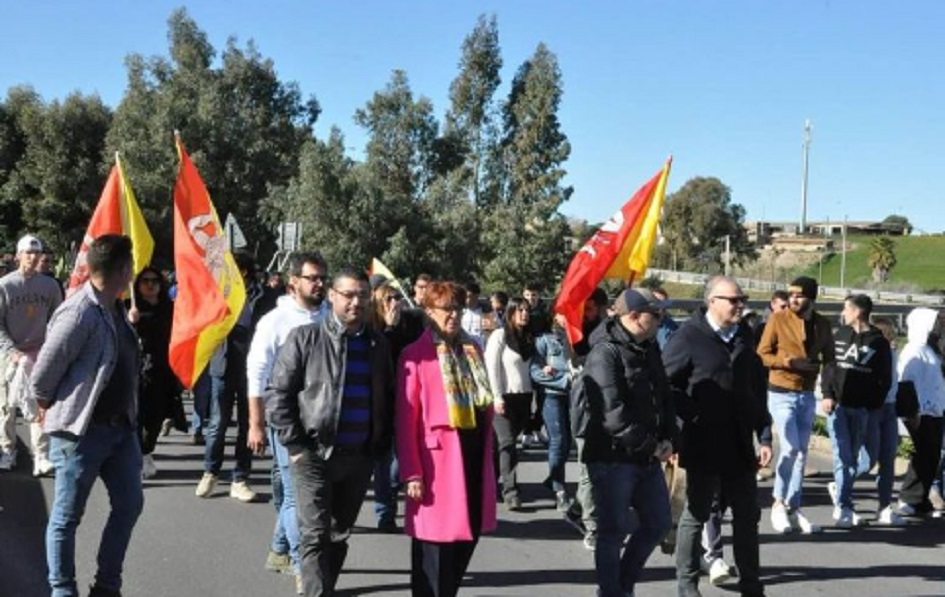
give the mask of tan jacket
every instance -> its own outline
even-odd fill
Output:
[[[821,367],[834,361],[834,341],[831,325],[828,319],[816,312],[812,313],[814,333],[812,355],[805,352],[805,329],[804,320],[788,308],[774,313],[769,317],[758,345],[757,351],[765,366],[769,368],[769,385],[793,391],[811,391],[815,388],[818,371],[803,372],[788,368],[789,360],[796,358],[808,358],[819,361]]]

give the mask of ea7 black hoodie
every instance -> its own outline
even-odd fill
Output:
[[[835,361],[824,368],[822,380],[822,391],[825,398],[833,398],[846,407],[865,407],[869,409],[879,408],[883,403],[891,385],[892,374],[891,346],[878,329],[872,326],[859,334],[852,327],[843,325],[834,333],[835,349]]]

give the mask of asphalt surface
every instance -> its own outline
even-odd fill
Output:
[[[263,570],[275,515],[268,498],[269,459],[256,459],[251,484],[260,492],[261,503],[243,504],[228,497],[228,484],[221,482],[211,499],[196,499],[193,491],[202,472],[202,448],[191,446],[189,436],[175,432],[160,441],[156,456],[158,477],[145,482],[146,505],[135,532],[125,565],[124,596],[288,597],[294,594],[293,579]],[[830,529],[831,508],[826,490],[829,466],[826,455],[812,454],[813,473],[805,485],[805,511],[812,520],[827,527],[819,536],[774,536],[768,521],[769,509],[764,508],[760,527],[763,576],[769,597],[842,596],[945,596],[945,520],[914,520],[905,528],[870,527],[849,531]],[[512,514],[499,507],[499,529],[479,542],[461,596],[591,596],[596,593],[592,553],[585,550],[578,534],[559,517],[549,492],[539,485],[545,474],[544,451],[526,451],[520,473],[526,510]],[[27,428],[20,426],[21,447],[17,471],[0,475],[0,597],[38,597],[47,595],[43,530],[52,499],[53,479],[33,479],[25,444]],[[409,541],[405,536],[377,534],[370,495],[363,507],[344,572],[339,582],[340,595],[409,596]],[[97,546],[109,507],[107,495],[99,482],[91,497],[77,537],[77,568],[83,595],[93,576]],[[675,596],[672,557],[656,552],[651,558],[636,597]],[[862,480],[856,486],[858,510],[873,519],[876,506],[871,480]],[[738,595],[735,584],[712,588],[705,580],[700,585],[705,596]],[[758,501],[767,507],[770,489],[770,480],[761,484]],[[576,478],[577,467],[572,461],[568,469],[569,480]],[[731,531],[726,522],[726,542]]]

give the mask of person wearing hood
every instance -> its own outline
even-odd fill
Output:
[[[686,505],[679,522],[676,552],[678,595],[682,597],[698,597],[701,550],[699,538],[703,527],[710,517],[713,501],[717,499],[731,507],[733,516],[734,554],[739,573],[739,589],[743,597],[759,597],[764,595],[759,572],[758,508],[756,471],[759,465],[766,466],[771,459],[771,418],[766,408],[765,373],[760,359],[755,352],[752,330],[741,320],[747,299],[739,285],[731,277],[717,276],[706,283],[705,303],[670,339],[662,356],[673,394],[676,411],[683,422],[678,464],[687,471]],[[730,575],[727,569],[725,575],[711,574],[713,580]],[[711,563],[727,568],[719,557]],[[754,435],[761,446],[756,455]]]
[[[587,399],[588,419],[581,458],[587,465],[597,517],[595,564],[599,597],[622,597],[632,594],[647,559],[671,527],[670,502],[662,466],[673,454],[677,431],[675,410],[655,337],[667,302],[657,299],[649,289],[625,289],[615,303],[616,316],[604,321],[593,334],[601,333],[600,342],[592,339],[584,370],[584,389]],[[631,506],[636,510],[640,523],[623,545],[629,530],[629,511]]]
[[[915,447],[900,489],[898,510],[901,515],[911,516],[932,511],[929,493],[939,462],[943,437],[943,412],[945,408],[945,379],[942,372],[942,357],[937,351],[938,342],[942,334],[942,319],[937,311],[927,308],[916,308],[907,315],[908,340],[900,354],[897,368],[900,383],[910,382],[914,385],[919,404],[918,420],[912,419],[905,422]]]
[[[247,370],[249,413],[248,448],[257,454],[262,454],[268,442],[273,453],[273,503],[276,509],[276,519],[272,541],[265,565],[268,570],[296,575],[297,584],[300,578],[299,532],[288,450],[276,440],[273,429],[267,432],[264,420],[264,395],[279,350],[292,330],[300,326],[319,322],[329,310],[325,300],[327,279],[327,263],[319,253],[294,253],[289,262],[289,274],[288,293],[278,297],[275,308],[259,319],[247,357]]]
[[[868,322],[874,304],[867,295],[859,294],[846,297],[841,315],[843,323],[835,334],[835,360],[824,369],[822,377],[822,410],[826,414],[833,455],[834,479],[832,495],[836,495],[833,517],[837,528],[851,528],[863,524],[853,505],[852,492],[858,466],[859,452],[865,441],[869,419],[869,412],[881,407],[889,390],[892,376],[890,346],[880,331]]]

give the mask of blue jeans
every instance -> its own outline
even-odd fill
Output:
[[[144,500],[141,481],[142,456],[136,429],[131,426],[113,426],[90,423],[85,435],[76,439],[54,436],[50,437],[50,456],[56,468],[54,498],[46,532],[47,563],[52,597],[78,597],[75,568],[75,535],[82,518],[88,497],[97,478],[101,477],[108,492],[111,508],[99,547],[95,583],[103,588],[118,591],[122,584],[122,567],[134,527],[143,507]]]
[[[569,416],[568,394],[560,394],[546,393],[544,402],[542,415],[549,438],[548,455],[549,477],[553,490],[556,492],[565,490],[565,466],[567,462],[571,442]]]
[[[779,442],[779,451],[775,461],[775,477],[773,491],[773,497],[784,502],[792,510],[800,507],[804,472],[815,411],[816,400],[812,391],[778,392],[768,390],[768,407]]]
[[[853,509],[852,494],[854,482],[858,472],[859,465],[858,461],[860,450],[864,443],[869,421],[869,414],[866,408],[853,408],[841,405],[837,406],[827,419],[828,431],[830,437],[833,456],[834,479],[837,489],[837,505],[843,509]]]
[[[274,464],[273,479],[273,500],[277,513],[272,542],[272,550],[279,553],[289,553],[294,568],[297,574],[299,569],[299,530],[296,512],[296,501],[294,487],[291,475],[289,454],[286,448],[279,442],[273,429],[269,427],[267,431],[269,443],[273,453]]]
[[[373,484],[375,504],[375,512],[378,524],[393,524],[397,513],[398,503],[397,499],[399,488],[399,466],[395,451],[392,447],[389,452],[375,462],[373,477]]]
[[[899,443],[898,419],[895,410],[895,403],[887,403],[878,409],[869,411],[865,442],[860,454],[858,474],[868,473],[877,462],[879,466],[878,475],[876,479],[879,505],[879,511],[891,504],[895,475],[895,458]]]
[[[222,468],[224,453],[226,433],[230,423],[234,406],[237,412],[237,437],[234,449],[236,462],[232,474],[232,481],[246,481],[251,471],[252,453],[247,445],[248,425],[248,401],[246,393],[246,378],[244,373],[242,381],[232,378],[235,376],[224,377],[210,376],[211,391],[209,409],[209,420],[205,422],[205,433],[206,441],[204,467],[205,471],[218,476]]]
[[[646,561],[671,527],[671,516],[668,490],[661,466],[657,464],[641,465],[622,463],[591,462],[587,465],[596,505],[597,523],[597,543],[595,553],[595,565],[600,597],[624,597],[627,593],[632,594]],[[639,517],[639,526],[634,530],[621,554],[621,548],[629,530],[629,511],[632,506]]]
[[[206,420],[208,416],[211,390],[210,376],[206,369],[197,379],[192,390],[193,400],[193,408],[191,418],[192,429],[194,433],[203,433]]]

